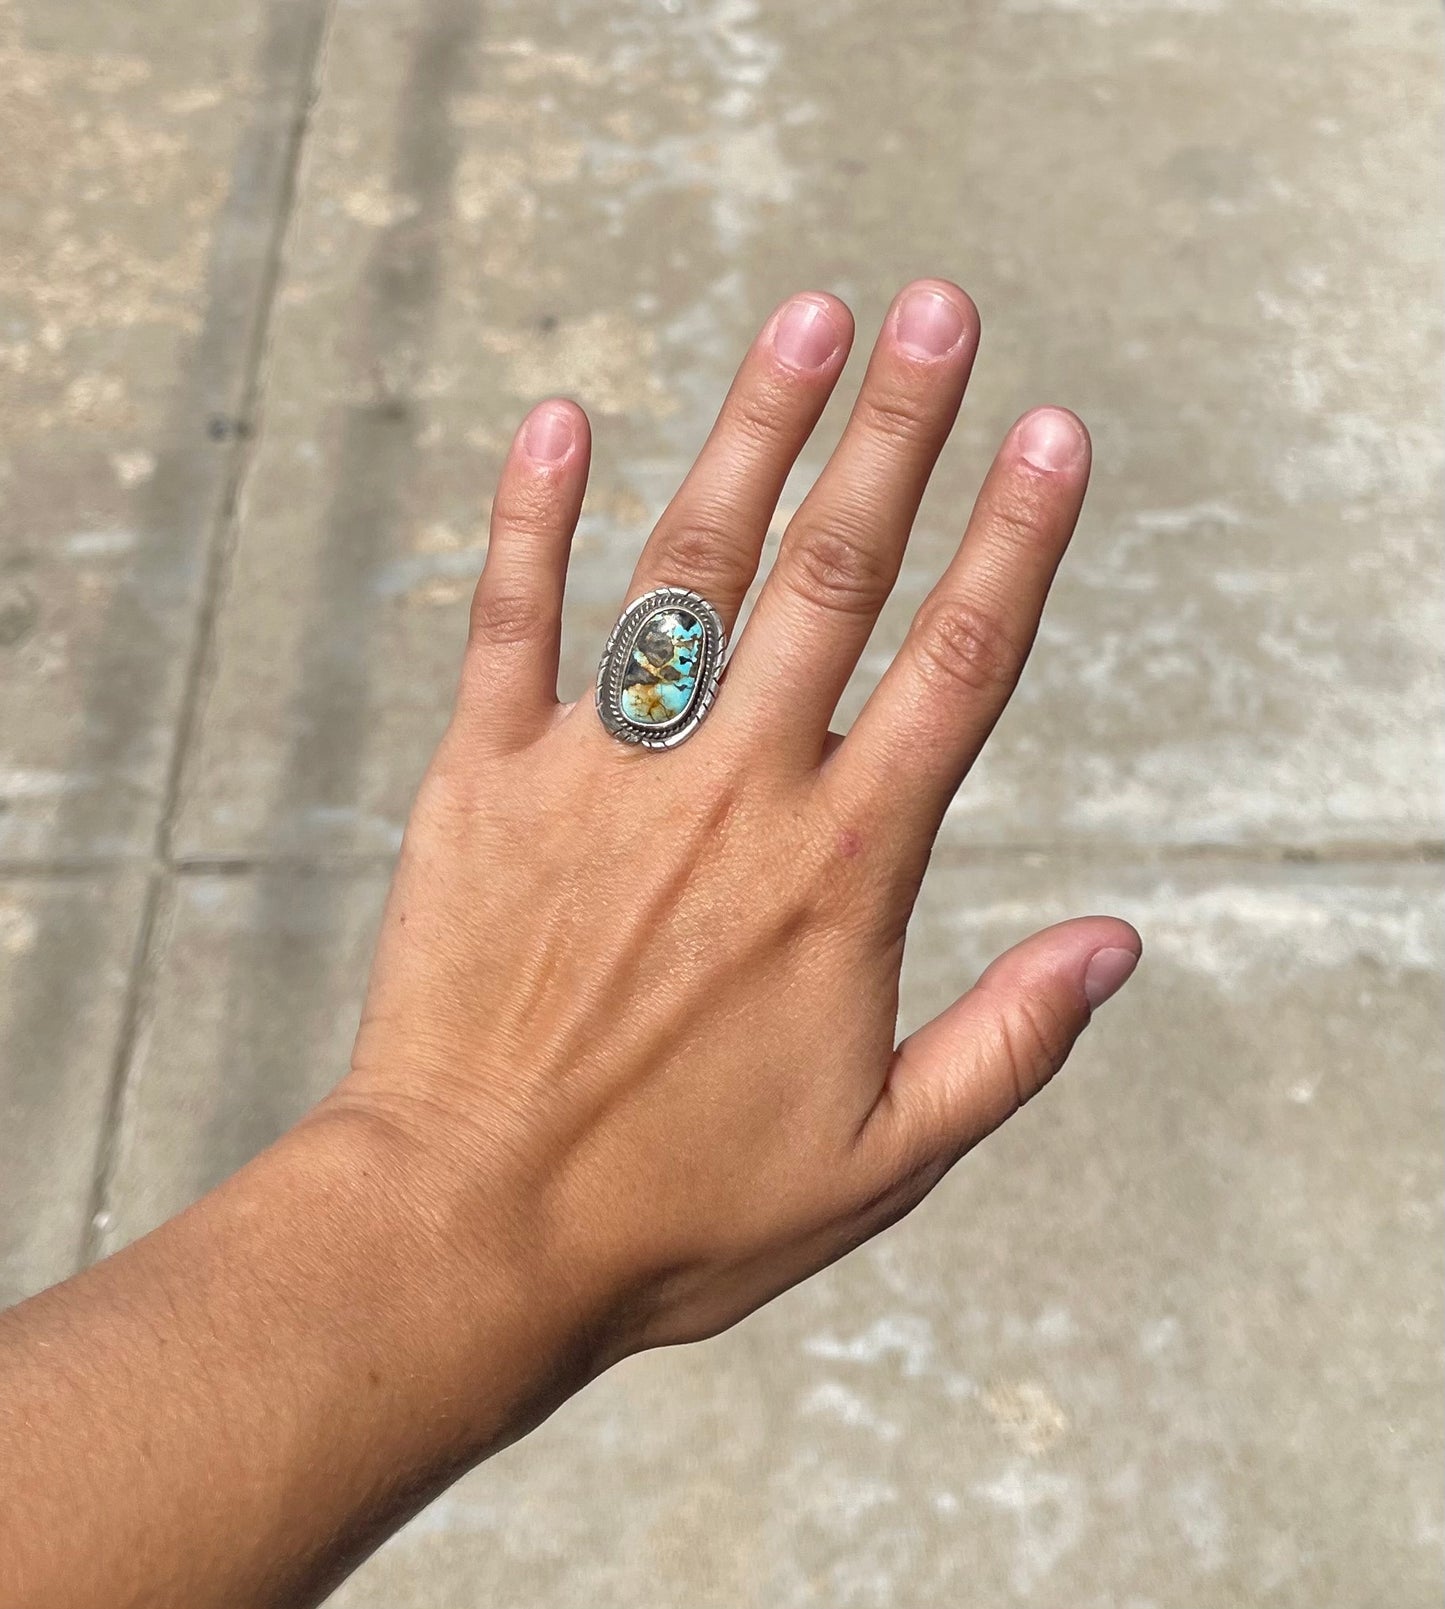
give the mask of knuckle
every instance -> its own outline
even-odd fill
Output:
[[[474,636],[493,644],[503,646],[529,641],[542,634],[546,624],[546,611],[536,595],[519,585],[488,583],[484,581],[474,596],[471,613],[471,629]]]
[[[1000,1055],[1011,1081],[1017,1104],[1022,1106],[1045,1087],[1063,1061],[1072,1040],[1068,1027],[1055,1009],[1042,997],[1025,997],[1014,1002],[1000,1019]]]
[[[1023,656],[1021,647],[993,613],[957,598],[935,598],[924,605],[915,627],[915,645],[925,674],[972,693],[994,694],[1009,691],[1017,680]]]
[[[1027,555],[1035,553],[1041,548],[1055,546],[1054,525],[1040,505],[1027,497],[1016,495],[999,500],[988,512],[987,529],[992,541]]]
[[[860,530],[836,521],[827,526],[796,533],[788,572],[794,589],[813,605],[843,616],[866,617],[876,612],[887,594],[893,579],[891,567],[872,540]]]
[[[725,435],[744,446],[768,452],[774,452],[788,416],[788,400],[771,386],[762,386],[737,395],[728,405],[724,418]]]
[[[706,593],[722,584],[725,591],[731,591],[741,570],[751,567],[752,561],[746,543],[726,520],[705,508],[689,512],[666,526],[660,546],[664,566],[671,574],[664,578],[677,580]]]
[[[551,500],[536,488],[513,488],[504,496],[499,495],[493,504],[491,522],[493,541],[497,543],[518,541],[528,546],[544,545],[555,541],[559,533],[559,522]]]
[[[859,404],[861,424],[872,434],[890,443],[912,443],[932,432],[932,412],[928,396],[902,388],[885,387],[865,393]]]

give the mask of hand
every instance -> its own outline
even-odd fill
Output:
[[[547,401],[527,418],[502,472],[454,717],[415,804],[385,917],[352,1070],[318,1116],[365,1115],[401,1141],[428,1210],[508,1263],[561,1355],[587,1335],[586,1372],[629,1350],[713,1334],[907,1212],[960,1156],[1050,1080],[1097,1005],[1125,981],[1139,955],[1139,937],[1121,921],[1090,917],[1042,932],[999,959],[954,1005],[895,1050],[895,1014],[905,930],[940,820],[1016,684],[1085,491],[1091,450],[1081,423],[1057,409],[1025,415],[1001,447],[958,551],[847,738],[829,736],[829,719],[895,579],[924,487],[959,407],[979,336],[975,309],[956,286],[930,280],[907,288],[888,314],[844,438],[787,531],[706,724],[674,752],[650,752],[616,742],[587,700],[560,707],[555,694],[564,571],[588,468],[588,421],[572,403]],[[786,302],[749,351],[707,445],[645,547],[624,599],[666,582],[702,592],[733,627],[785,479],[839,376],[852,338],[848,309],[824,294]],[[457,1323],[481,1324],[479,1295]]]
[[[1040,933],[996,962],[959,1001],[895,1050],[893,1037],[904,932],[940,819],[1016,681],[1085,489],[1089,441],[1072,415],[1040,410],[1015,426],[990,473],[960,549],[847,739],[828,736],[829,717],[893,582],[925,482],[960,402],[978,336],[974,308],[957,288],[931,281],[908,289],[888,317],[843,442],[791,525],[708,720],[676,750],[651,753],[610,737],[589,701],[561,709],[554,694],[565,555],[587,473],[587,421],[570,403],[546,402],[526,420],[501,479],[454,719],[417,799],[388,906],[351,1072],[307,1121],[156,1232],[0,1318],[0,1597],[45,1607],[309,1605],[419,1504],[625,1352],[715,1332],[908,1211],[960,1155],[1040,1088],[1140,953],[1133,929],[1101,917]],[[701,458],[645,548],[629,593],[672,582],[704,593],[731,623],[749,586],[777,496],[843,365],[852,327],[841,303],[812,295],[785,304],[751,350]]]

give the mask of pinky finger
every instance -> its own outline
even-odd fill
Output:
[[[555,710],[562,602],[569,550],[581,507],[590,453],[590,432],[585,414],[573,403],[556,398],[541,404],[526,417],[511,446],[493,504],[486,560],[473,599],[460,699],[468,719],[500,747],[519,747],[535,738]]]

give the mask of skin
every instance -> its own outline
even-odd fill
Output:
[[[564,573],[589,461],[588,422],[574,404],[554,399],[529,414],[503,468],[452,721],[419,791],[387,905],[351,1070],[319,1108],[239,1174],[141,1242],[0,1317],[0,1599],[47,1609],[311,1604],[420,1504],[624,1355],[714,1334],[898,1219],[964,1154],[1047,1083],[1099,1005],[1132,971],[1141,943],[1127,923],[1088,917],[1040,933],[1001,957],[940,1017],[895,1046],[898,977],[906,927],[940,819],[1012,691],[1083,498],[1091,455],[1083,425],[1059,409],[1027,414],[1002,445],[956,553],[848,737],[830,736],[829,719],[896,576],[927,477],[956,416],[978,341],[977,313],[957,286],[927,280],[905,289],[885,320],[855,409],[832,459],[790,524],[711,715],[693,739],[664,755],[615,742],[590,705],[559,706],[555,688]],[[783,304],[750,350],[695,466],[644,548],[626,598],[663,583],[700,590],[733,625],[786,476],[844,366],[853,322],[837,299],[813,293]]]

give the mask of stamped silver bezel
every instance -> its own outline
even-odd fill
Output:
[[[697,593],[677,587],[659,587],[635,599],[621,615],[608,638],[599,663],[595,699],[598,715],[608,731],[621,741],[656,750],[672,749],[688,739],[706,717],[714,702],[723,667],[726,644],[721,620],[713,606]],[[697,670],[697,691],[690,707],[670,724],[643,725],[632,721],[621,712],[624,670],[641,625],[654,612],[678,606],[694,614],[703,626],[703,642]]]

